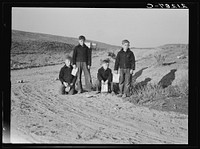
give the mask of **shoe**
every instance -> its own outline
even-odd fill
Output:
[[[116,96],[118,97],[122,97],[122,94],[121,93]]]
[[[113,91],[112,90],[111,95],[115,95],[115,92]]]
[[[98,91],[97,90],[96,94],[100,94],[102,92]]]
[[[83,93],[82,92],[82,90],[80,90],[76,93],[79,94]]]

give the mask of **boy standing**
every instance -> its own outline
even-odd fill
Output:
[[[104,84],[108,85],[108,92],[111,93],[113,89],[112,88],[112,71],[109,67],[109,61],[107,60],[103,60],[102,65],[102,66],[98,71],[97,77],[98,81],[97,83],[98,93],[102,92],[101,91],[101,87],[103,83]]]
[[[75,85],[76,77],[71,74],[73,67],[71,65],[71,57],[67,56],[65,61],[65,65],[61,68],[59,75],[59,80],[60,80],[62,85],[61,85],[60,89],[59,93],[60,91],[60,94],[66,94],[73,95],[75,92]]]
[[[135,57],[133,53],[130,49],[129,46],[130,46],[130,42],[127,40],[123,40],[122,43],[122,49],[118,52],[115,63],[114,70],[115,73],[118,73],[118,69],[120,68],[120,72],[119,83],[120,95],[119,93],[118,97],[125,97],[129,96],[130,93],[129,89],[131,81],[131,74],[132,76],[134,69],[135,71]]]
[[[78,45],[74,48],[73,55],[73,66],[74,68],[78,67],[77,77],[77,81],[78,93],[82,93],[83,91],[81,79],[82,75],[82,71],[84,71],[85,81],[86,89],[87,91],[91,91],[92,87],[91,79],[89,70],[91,66],[91,54],[89,49],[85,44],[85,40],[86,40],[84,36],[79,36],[79,45]]]

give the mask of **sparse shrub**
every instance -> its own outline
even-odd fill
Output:
[[[176,57],[179,59],[183,59],[187,58],[187,56],[183,54],[184,55],[180,55]]]
[[[184,94],[185,96],[187,93],[187,89],[183,90],[181,90],[179,86],[171,86],[171,85],[164,89],[159,85],[155,84],[148,84],[144,87],[142,87],[136,90],[135,90],[133,86],[131,92],[132,96],[132,100],[137,100],[138,104],[155,101],[157,100],[162,99],[169,97],[179,97]]]
[[[144,103],[154,101],[154,100],[166,97],[166,95],[165,91],[161,86],[154,84],[148,84],[144,87],[142,87],[136,90],[135,90],[133,86],[132,88],[132,95],[133,93],[132,97],[138,100],[138,103]]]
[[[154,55],[155,58],[157,62],[157,65],[162,66],[164,64],[166,57],[166,56],[160,54],[158,55]]]
[[[111,58],[116,59],[116,56],[114,52],[108,52],[108,56],[113,57]]]
[[[175,85],[177,86],[173,86],[172,85],[168,86],[166,89],[165,87],[165,91],[167,95],[167,97],[177,97],[181,96],[181,94],[179,86]]]
[[[143,87],[142,87],[135,89],[133,85],[131,88],[131,98],[128,100],[131,102],[139,104],[147,104],[156,101],[165,99],[169,97],[175,98],[176,97],[182,97],[183,95],[186,96],[188,95],[188,82],[184,80],[182,84],[178,86],[178,85],[173,86],[171,85],[166,88],[162,88],[160,85],[154,84],[150,84],[150,83]]]

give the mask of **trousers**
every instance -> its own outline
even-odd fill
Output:
[[[130,90],[131,78],[130,69],[120,69],[119,84],[119,89],[121,94],[127,94],[128,95],[130,93],[129,88]]]
[[[92,87],[92,83],[89,69],[88,68],[86,62],[76,62],[76,66],[78,67],[77,78],[77,87],[78,89],[76,90],[81,90],[81,91],[83,90],[81,76],[82,78],[82,72],[84,72],[85,82],[85,88],[87,91],[91,91]]]

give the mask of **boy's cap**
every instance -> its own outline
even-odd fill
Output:
[[[85,36],[81,35],[80,37],[79,35],[79,40],[84,40],[85,41],[86,40]]]
[[[66,55],[65,57],[65,61],[67,59],[71,61],[72,59],[72,57],[68,55]]]
[[[109,63],[110,61],[110,59],[108,58],[106,59],[105,59],[101,62],[104,63]]]
[[[125,40],[122,41],[122,44],[127,43],[131,43],[129,41],[125,39]]]

